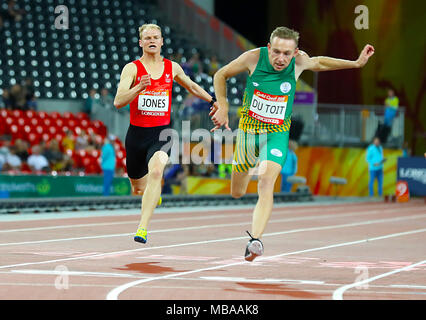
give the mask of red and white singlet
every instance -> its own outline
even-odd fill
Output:
[[[173,80],[172,63],[169,59],[163,59],[164,63],[164,69],[163,73],[159,79],[151,79],[151,85],[141,92],[139,94],[130,104],[130,123],[135,126],[144,127],[152,127],[170,125]],[[137,67],[137,71],[136,80],[133,86],[137,85],[140,82],[141,76],[148,74],[145,68],[140,60],[133,61]]]

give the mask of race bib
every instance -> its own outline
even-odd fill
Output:
[[[164,116],[168,112],[169,106],[169,91],[159,91],[152,90],[150,91],[144,91],[139,94],[138,101],[138,109],[142,111],[142,115],[153,116]]]
[[[288,96],[283,96],[273,95],[267,94],[255,89],[251,103],[249,112],[249,116],[262,122],[267,123],[278,125],[283,124],[288,100]]]

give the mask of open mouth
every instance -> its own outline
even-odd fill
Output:
[[[156,45],[149,45],[149,48],[156,48]]]

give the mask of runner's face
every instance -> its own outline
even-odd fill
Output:
[[[149,28],[145,30],[144,30],[142,34],[142,38],[143,39],[139,40],[139,43],[142,48],[144,53],[149,53],[154,54],[159,53],[161,52],[161,48],[163,44],[163,39],[161,33],[158,29],[153,28]]]
[[[292,58],[297,55],[298,50],[295,41],[291,39],[284,39],[277,37],[273,37],[272,43],[268,43],[268,54],[270,63],[275,71],[281,71],[287,67],[291,61]]]

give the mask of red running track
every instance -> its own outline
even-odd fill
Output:
[[[135,243],[132,238],[139,220],[138,214],[101,216],[95,212],[87,213],[87,217],[61,218],[60,214],[41,220],[22,220],[19,215],[12,221],[2,221],[0,228],[0,299],[137,299],[186,300],[321,299],[426,299],[426,207],[422,200],[413,200],[404,204],[376,202],[288,206],[276,207],[263,237],[265,254],[251,263],[244,261],[243,256],[248,237],[244,230],[250,230],[252,208],[240,208],[224,207],[192,212],[177,212],[173,210],[154,214],[146,245]]]

